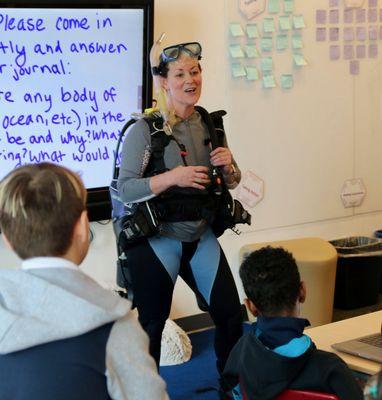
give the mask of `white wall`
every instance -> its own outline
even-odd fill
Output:
[[[232,5],[237,0],[156,0],[155,21],[155,38],[164,30],[167,35],[165,44],[197,40],[202,43],[204,56],[202,60],[204,87],[200,104],[211,110],[223,108],[230,111],[226,123],[229,141],[239,163],[247,169],[252,169],[271,182],[277,193],[277,184],[284,185],[286,177],[284,171],[309,181],[311,173],[315,173],[314,168],[323,168],[319,164],[307,170],[299,168],[297,163],[286,169],[284,158],[271,157],[258,151],[254,154],[250,151],[256,144],[256,140],[247,142],[247,138],[253,131],[262,133],[261,144],[273,145],[276,132],[288,130],[288,119],[285,114],[279,119],[276,114],[272,119],[274,103],[269,103],[260,92],[254,99],[251,107],[244,101],[240,91],[249,89],[233,87],[228,67],[227,48],[227,23]],[[240,285],[237,274],[239,249],[245,243],[287,239],[305,236],[314,236],[330,239],[353,235],[371,235],[377,229],[382,228],[382,212],[372,211],[380,208],[378,203],[366,208],[362,214],[358,214],[356,209],[343,210],[341,204],[335,206],[342,212],[335,209],[331,215],[312,219],[304,206],[304,216],[297,213],[300,204],[304,202],[300,195],[320,210],[325,203],[328,190],[335,190],[339,188],[323,187],[313,202],[309,193],[304,192],[286,196],[281,199],[270,191],[266,193],[266,197],[253,211],[254,229],[239,236],[227,232],[220,240],[226,254],[239,287]],[[104,226],[93,222],[94,239],[89,254],[81,268],[103,284],[109,287],[114,285],[116,256],[114,236],[110,224]],[[175,318],[199,313],[192,294],[182,282],[177,282],[171,316]],[[351,168],[349,175],[353,174],[355,160],[352,155],[334,152],[330,159],[330,167],[335,171]],[[277,103],[280,107],[292,97],[300,94],[303,85],[308,84],[310,79],[318,79],[311,73],[316,69],[307,67],[301,82],[296,82],[296,90],[291,92],[287,98],[278,98]],[[301,141],[301,145],[285,140],[283,144],[283,151],[296,157],[305,152],[309,141]],[[16,267],[20,261],[0,244],[1,266]],[[320,138],[321,149],[333,149],[331,134]],[[341,93],[336,93],[337,101],[332,101],[343,111],[336,113],[346,119],[346,109],[341,102]],[[311,20],[314,13],[313,4],[323,4],[322,0],[295,0],[296,5],[305,4],[312,4]],[[372,74],[370,79],[374,78],[375,69],[364,69],[363,79],[367,81],[368,73]],[[256,101],[258,108],[255,120],[250,113]],[[319,121],[322,131],[326,129],[326,119],[322,116]],[[373,146],[367,146],[354,140],[355,144],[369,151]],[[286,218],[278,218],[289,209],[295,210]],[[342,70],[337,65],[334,72],[341,78]],[[379,191],[377,196],[382,196],[382,189],[374,185],[372,190]],[[357,130],[362,133],[363,126],[357,119]],[[313,38],[313,28],[306,34]],[[325,163],[324,155],[317,158]],[[357,87],[357,93],[362,92],[362,87]],[[265,125],[264,118],[272,121]],[[328,128],[333,129],[333,125],[328,123]],[[241,113],[245,113],[245,117],[240,119]],[[312,124],[316,122],[313,113]],[[307,103],[314,105],[314,100]]]

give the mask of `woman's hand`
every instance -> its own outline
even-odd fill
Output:
[[[179,166],[175,168],[162,174],[156,175],[150,178],[150,187],[152,192],[157,195],[168,189],[173,186],[186,187],[190,187],[201,190],[205,188],[210,182],[208,173],[210,168],[203,166]]]
[[[223,174],[231,174],[232,172],[232,154],[230,150],[228,148],[224,147],[219,147],[215,149],[210,153],[210,160],[212,165],[216,167],[222,167],[222,170]]]

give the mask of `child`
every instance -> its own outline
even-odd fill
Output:
[[[131,303],[104,289],[78,269],[87,253],[89,245],[89,225],[86,209],[86,191],[79,177],[68,169],[47,163],[20,167],[5,177],[0,183],[0,225],[3,238],[22,260],[21,270],[0,268],[0,399],[70,400],[151,399],[168,399],[163,381],[157,374],[154,360],[148,355],[148,339],[131,311]]]
[[[359,400],[363,398],[361,389],[354,379],[351,372],[343,361],[336,354],[318,350],[308,336],[303,334],[304,328],[310,324],[306,319],[299,318],[300,304],[304,302],[306,294],[305,284],[301,281],[297,265],[292,255],[282,248],[265,247],[250,254],[244,261],[240,268],[240,275],[247,298],[245,302],[249,310],[257,319],[247,334],[239,341],[230,354],[223,375],[225,383],[231,389],[235,399],[246,398],[260,400],[273,399],[287,388],[332,393],[345,400]]]

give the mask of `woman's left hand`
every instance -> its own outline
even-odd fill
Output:
[[[212,165],[216,167],[223,167],[223,173],[229,173],[231,169],[232,161],[232,154],[230,150],[228,148],[224,147],[219,147],[215,149],[210,153],[210,160]]]

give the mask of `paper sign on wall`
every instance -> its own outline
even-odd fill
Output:
[[[350,179],[345,181],[342,188],[341,193],[341,197],[343,204],[345,208],[352,207],[357,207],[361,205],[364,198],[366,194],[366,189],[364,185],[363,180],[359,178],[355,179]]]
[[[247,171],[243,176],[240,184],[236,190],[235,196],[238,200],[242,202],[250,208],[252,208],[263,199],[264,193],[264,181],[251,171]]]

